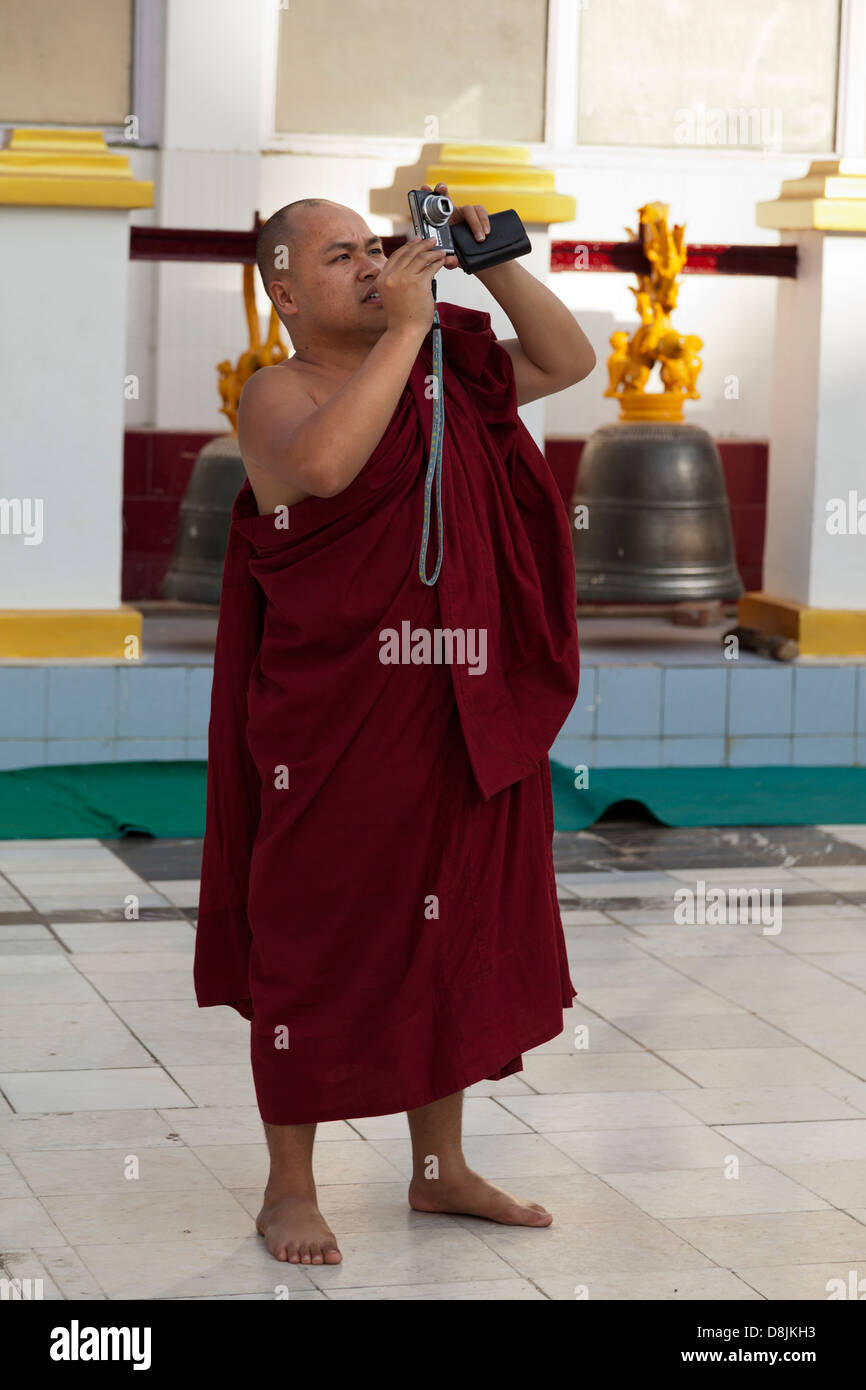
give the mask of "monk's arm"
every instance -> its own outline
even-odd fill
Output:
[[[507,314],[517,334],[517,338],[499,341],[512,359],[514,371],[518,405],[552,394],[584,379],[592,371],[597,359],[590,342],[565,304],[515,259],[477,273],[476,278],[482,282]]]
[[[245,385],[239,409],[238,428],[243,454],[271,475],[314,496],[327,497],[340,493],[354,480],[382,438],[400,398],[427,331],[425,324],[388,328],[379,338],[359,370],[320,407],[309,397],[301,383],[277,366],[254,374]]]

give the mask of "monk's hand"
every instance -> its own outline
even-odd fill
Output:
[[[490,224],[489,215],[483,205],[465,205],[455,208],[449,220],[449,226],[463,222],[469,227],[478,242],[482,242],[490,230]],[[447,196],[447,185],[441,182],[436,185],[435,189],[431,189],[429,185],[421,185],[421,191],[428,191]],[[450,269],[458,267],[459,261],[455,255],[449,254],[444,262],[444,268]]]
[[[433,278],[446,260],[445,252],[435,247],[435,238],[423,239],[416,237],[396,250],[388,259],[376,279],[375,287],[380,295],[387,318],[387,329],[410,329],[424,337],[432,325],[435,303],[431,287]]]

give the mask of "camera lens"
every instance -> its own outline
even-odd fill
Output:
[[[453,212],[454,208],[452,201],[446,196],[430,194],[425,199],[423,203],[423,214],[427,222],[433,226],[441,226],[445,225]]]

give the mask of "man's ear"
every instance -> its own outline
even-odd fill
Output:
[[[280,316],[293,316],[298,310],[290,289],[283,280],[274,280],[269,287],[272,301]]]

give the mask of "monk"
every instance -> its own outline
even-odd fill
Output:
[[[432,279],[458,261],[415,237],[386,259],[380,239],[351,208],[307,198],[278,210],[259,231],[257,259],[265,288],[292,340],[293,356],[250,377],[239,402],[238,439],[247,477],[234,505],[222,587],[209,732],[207,810],[195,962],[198,1005],[229,1004],[251,1022],[251,1069],[270,1154],[270,1172],[256,1226],[275,1259],[308,1265],[340,1262],[339,1244],[318,1206],[312,1159],[317,1122],[406,1111],[414,1157],[408,1205],[427,1213],[465,1213],[512,1225],[547,1226],[553,1216],[536,1202],[512,1195],[469,1168],[460,1145],[464,1088],[518,1073],[524,1052],[558,1035],[573,997],[552,860],[553,816],[548,750],[577,696],[579,676],[575,581],[568,519],[548,466],[516,412],[518,406],[580,382],[596,364],[593,350],[567,307],[515,260],[477,274],[518,334],[499,342],[487,314],[433,299]],[[433,352],[440,344],[444,419],[440,476],[428,475],[439,386]],[[483,206],[453,212],[483,242],[490,222]]]

